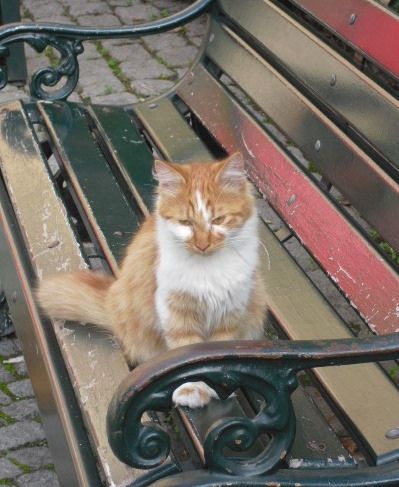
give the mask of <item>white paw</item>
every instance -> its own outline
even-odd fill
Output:
[[[188,382],[183,384],[176,389],[173,394],[172,399],[175,405],[180,406],[187,406],[191,408],[195,408],[202,407],[209,403],[212,398],[218,399],[217,393],[204,382]]]

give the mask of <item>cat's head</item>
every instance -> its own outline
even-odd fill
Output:
[[[246,178],[243,158],[240,153],[236,153],[221,161],[205,163],[175,164],[158,160],[155,161],[155,174],[159,184],[158,189],[157,214],[162,219],[163,227],[176,241],[181,243],[189,251],[204,255],[212,253],[239,239],[240,230],[255,212],[254,199],[251,192],[251,188]]]

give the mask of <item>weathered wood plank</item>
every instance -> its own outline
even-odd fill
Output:
[[[218,82],[208,74],[203,67],[198,67],[189,86],[183,83],[179,86],[178,93],[215,137],[222,146],[230,153],[239,150],[246,155],[250,176],[275,209],[300,237],[304,244],[357,308],[373,330],[378,333],[391,333],[399,330],[399,276],[382,258],[367,241],[316,186],[278,146],[239,104],[232,99]],[[204,97],[208,98],[205,105],[201,101]]]
[[[363,313],[367,312],[371,324],[379,325],[379,332],[394,332],[399,326],[399,318],[396,314],[399,295],[398,277],[358,232],[340,215],[332,204],[307,177],[235,101],[228,97],[224,89],[201,67],[196,70],[193,83],[189,86],[181,85],[179,94],[227,151],[241,150],[247,157],[250,175],[269,200],[328,270]],[[294,339],[338,338],[348,336],[349,332],[345,325],[322,299],[316,290],[276,243],[273,236],[263,227],[262,239],[265,245],[264,268],[271,308],[287,334]],[[375,458],[381,461],[392,452],[397,456],[399,440],[388,440],[384,435],[394,424],[399,423],[399,409],[391,408],[399,399],[398,392],[376,365],[356,365],[346,369],[326,369],[319,376],[333,398],[349,418],[368,444]],[[203,106],[200,101],[207,94],[207,107]],[[355,286],[356,282],[362,282],[363,286]]]
[[[87,267],[69,221],[65,208],[57,193],[36,139],[31,135],[31,129],[25,113],[19,101],[4,106],[0,113],[1,136],[0,141],[0,166],[23,235],[37,276],[42,278],[58,272],[66,272]],[[59,344],[78,398],[98,457],[104,469],[104,475],[110,485],[124,485],[137,477],[138,472],[126,466],[116,459],[109,447],[106,432],[106,419],[107,407],[117,385],[128,374],[128,368],[120,349],[101,331],[83,326],[56,322],[54,326]]]
[[[140,104],[135,107],[135,111],[140,120],[154,142],[160,150],[166,159],[177,162],[192,161],[208,161],[212,159],[212,155],[197,136],[193,134],[191,129],[169,99],[163,98],[152,102]]]
[[[39,103],[39,109],[49,132],[57,154],[78,198],[83,211],[96,240],[99,244],[114,273],[118,273],[118,263],[121,259],[133,233],[137,230],[139,224],[137,215],[130,205],[121,189],[109,164],[105,158],[90,131],[83,108],[75,104],[57,104]]]
[[[346,0],[336,9],[336,0],[325,0],[321,3],[317,0],[293,0],[295,4],[329,28],[340,37],[361,51],[369,58],[399,78],[399,60],[392,47],[397,41],[399,33],[399,20],[397,15],[382,7],[377,1],[367,0]],[[390,4],[390,0],[384,0],[380,3]],[[353,22],[349,21],[352,15],[356,16]]]
[[[321,173],[340,190],[366,220],[385,237],[395,248],[399,248],[399,223],[396,215],[399,204],[399,185],[375,162],[354,144],[351,139],[313,104],[247,44],[230,30],[214,24],[213,31],[215,38],[208,48],[208,54],[247,94],[300,149],[309,160],[315,163]],[[379,121],[373,120],[373,128],[378,136],[386,137],[387,132],[376,127],[388,127],[389,121],[382,116]],[[334,95],[339,105],[334,107],[335,111],[342,110],[341,103],[347,108],[349,104],[346,99],[348,91]],[[353,111],[360,112],[362,117],[371,121],[371,116],[360,106]],[[370,103],[369,111],[381,113],[378,103]],[[346,85],[340,77],[334,89],[341,90],[338,84]],[[186,97],[189,101],[189,86],[185,84]],[[357,92],[348,97],[351,101],[357,98]],[[331,76],[324,73],[320,78],[320,83],[324,84],[324,76]],[[399,117],[397,107],[394,117]],[[387,144],[394,145],[391,138]],[[350,85],[359,88],[353,81]],[[258,30],[265,29],[257,24]],[[327,82],[328,89],[333,90]],[[323,90],[320,96],[326,95]],[[249,71],[252,76],[246,76]],[[341,124],[341,118],[336,116]]]

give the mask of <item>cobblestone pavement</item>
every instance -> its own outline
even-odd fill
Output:
[[[169,33],[133,40],[117,40],[85,43],[85,52],[79,57],[81,73],[77,92],[71,96],[70,100],[106,104],[121,104],[132,103],[167,90],[185,73],[197,53],[204,31],[204,19],[198,19],[185,27],[177,29]],[[18,340],[12,337],[0,339],[0,485],[24,487],[54,487],[59,485],[45,437],[31,384]],[[23,21],[47,21],[96,26],[117,26],[153,20],[180,10],[189,4],[189,0],[21,0]],[[28,71],[31,75],[38,67],[54,62],[55,54],[50,48],[43,54],[38,54],[30,48],[26,48]],[[8,85],[0,94],[0,102],[29,97],[27,86],[19,87]]]

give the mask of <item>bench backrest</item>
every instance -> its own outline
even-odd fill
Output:
[[[226,151],[241,150],[246,155],[250,177],[375,332],[388,333],[399,329],[399,282],[394,263],[379,251],[372,239],[377,233],[394,248],[399,249],[399,220],[396,215],[399,204],[399,147],[395,140],[399,119],[399,101],[392,95],[394,65],[382,56],[384,45],[370,51],[360,35],[351,37],[350,42],[353,47],[359,40],[359,51],[368,53],[369,59],[382,58],[378,65],[389,66],[390,72],[378,71],[378,82],[358,67],[358,50],[348,53],[339,51],[340,42],[322,26],[334,21],[333,2],[323,3],[323,9],[314,10],[312,14],[323,16],[322,21],[317,22],[298,7],[312,8],[317,2],[254,0],[242,2],[219,0],[217,14],[213,17],[202,66],[195,68],[192,78],[186,78],[178,89],[178,94]],[[399,20],[374,2],[358,0],[353,20],[347,17],[347,9],[337,9],[349,25],[364,22],[367,28],[364,10],[377,16],[380,30],[399,33]],[[256,122],[240,104],[231,101],[225,90],[236,93],[237,86],[258,112]],[[291,147],[288,155],[263,130],[270,130],[270,119],[280,129]],[[314,166],[342,195],[333,199],[334,192],[328,193],[312,172]],[[377,80],[375,63],[371,72]],[[227,131],[222,128],[230,125],[234,128]],[[350,213],[346,207],[349,202],[352,209]],[[224,82],[223,74],[230,79]],[[348,29],[341,29],[343,36]]]

